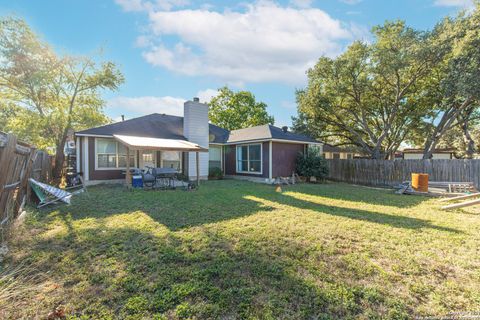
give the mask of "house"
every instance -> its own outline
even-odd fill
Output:
[[[208,105],[199,102],[198,97],[184,103],[184,117],[156,113],[81,131],[75,133],[77,149],[77,171],[82,173],[84,180],[89,184],[103,182],[124,181],[126,168],[168,167],[177,169],[191,179],[208,179],[209,168],[218,167],[228,176],[266,182],[281,176],[291,176],[295,169],[295,161],[299,152],[306,152],[309,146],[323,147],[321,143],[309,137],[289,132],[286,127],[280,128],[270,125],[265,125],[229,131],[209,123],[208,116]]]
[[[432,159],[455,159],[455,149],[453,148],[445,148],[441,149],[435,149],[433,153],[432,154]],[[409,160],[418,159],[422,159],[424,150],[420,148],[407,148],[402,151],[403,155],[403,159]]]
[[[356,148],[352,147],[341,147],[324,144],[323,147],[323,157],[326,159],[351,159],[360,157],[363,155]]]

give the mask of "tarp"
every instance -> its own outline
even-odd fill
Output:
[[[72,193],[66,191],[40,182],[30,178],[29,181],[31,184],[35,185],[44,191],[57,199],[66,203],[69,204],[72,196]]]
[[[208,152],[208,149],[202,147],[197,144],[184,140],[167,139],[144,137],[121,135],[113,135],[115,139],[123,144],[132,150],[156,150],[177,151],[181,151]]]

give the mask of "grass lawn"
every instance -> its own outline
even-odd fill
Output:
[[[0,303],[0,318],[44,318],[59,305],[71,319],[127,318],[132,319],[212,318],[309,319],[400,319],[420,315],[436,315],[454,311],[480,311],[480,215],[472,211],[440,212],[438,200],[414,196],[398,196],[393,191],[337,184],[285,186],[283,193],[276,193],[271,186],[239,181],[226,180],[205,182],[199,191],[127,191],[119,186],[89,187],[89,196],[81,195],[75,198],[71,206],[61,206],[39,211],[33,210],[10,244],[10,255],[3,265],[3,274],[18,265],[14,292]]]

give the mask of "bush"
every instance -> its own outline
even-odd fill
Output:
[[[305,154],[301,153],[297,156],[296,165],[296,172],[301,176],[307,177],[306,178],[309,183],[311,176],[315,177],[317,181],[323,180],[327,177],[328,173],[328,168],[327,163],[320,154],[316,151],[311,150]]]
[[[209,169],[209,178],[212,179],[222,179],[223,177],[223,172],[220,168],[216,167],[212,167],[210,168]]]

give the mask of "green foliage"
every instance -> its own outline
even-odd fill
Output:
[[[220,179],[224,178],[223,177],[223,172],[220,168],[216,167],[212,167],[210,168],[209,169],[209,178]]]
[[[345,52],[336,58],[321,57],[313,68],[308,71],[308,87],[297,92],[298,114],[296,126],[316,133],[317,138],[334,143],[345,143],[358,146],[373,158],[382,158],[396,150],[406,135],[423,113],[422,108],[411,104],[409,97],[417,92],[416,84],[426,76],[431,65],[437,58],[430,48],[423,45],[427,37],[427,33],[416,31],[399,21],[386,23],[373,29],[375,41],[371,43],[354,42]],[[313,124],[317,127],[312,129],[308,129]]]
[[[442,20],[432,31],[415,30],[401,21],[389,22],[371,29],[375,40],[370,43],[355,42],[342,54],[334,59],[322,57],[312,69],[308,70],[308,86],[297,92],[298,116],[294,118],[294,129],[299,132],[312,134],[319,139],[335,144],[348,144],[360,147],[364,153],[373,158],[385,158],[394,153],[402,142],[424,146],[424,158],[429,158],[446,133],[460,126],[466,147],[461,152],[472,158],[475,148],[470,132],[475,124],[473,118],[464,114],[476,114],[480,106],[480,56],[480,3],[476,2],[475,10]]]
[[[328,168],[327,164],[325,160],[316,150],[310,150],[306,153],[299,153],[296,160],[296,172],[301,176],[306,177],[309,182],[310,177],[314,177],[318,180],[323,180],[327,177],[328,173]]]
[[[254,96],[251,92],[245,91],[234,92],[227,87],[219,88],[219,95],[213,98],[209,104],[209,118],[212,123],[228,130],[232,130],[250,127],[267,124],[274,124],[274,118],[266,113],[267,106],[265,103],[256,101]]]
[[[100,90],[116,90],[124,80],[123,76],[112,62],[105,62],[99,63],[90,58],[82,57],[59,56],[29,28],[23,20],[3,17],[0,21],[0,95],[2,99],[1,113],[14,111],[14,117],[11,116],[0,122],[0,130],[13,132],[18,135],[20,139],[34,144],[38,147],[56,151],[56,177],[63,162],[63,148],[65,144],[67,135],[70,130],[79,130],[107,123],[109,119],[103,113],[104,102],[100,95]]]

